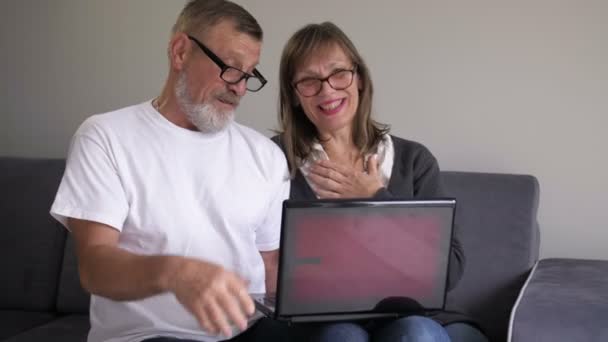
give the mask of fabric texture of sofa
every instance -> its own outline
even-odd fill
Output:
[[[605,321],[608,316],[608,261],[598,260],[586,260],[560,259],[542,259],[534,267],[526,283],[512,312],[511,323],[509,333],[509,341],[516,342],[591,341],[608,341],[608,326]]]
[[[49,210],[63,172],[65,161],[58,159],[34,159],[2,157],[0,161],[0,218],[3,228],[0,234],[0,246],[3,256],[0,261],[4,276],[0,286],[0,341],[85,341],[89,327],[88,314],[89,297],[80,286],[73,242],[66,230],[49,216]],[[457,198],[456,221],[462,231],[463,243],[467,261],[465,272],[458,286],[448,294],[447,309],[465,312],[477,319],[492,341],[507,341],[511,311],[530,272],[538,258],[539,231],[536,219],[539,194],[538,182],[533,176],[463,172],[442,172],[442,178],[448,195]],[[541,299],[534,299],[527,303],[527,293],[518,304],[523,313],[517,314],[512,334],[515,341],[550,341],[536,338],[534,327],[530,322],[538,312],[529,312],[529,306],[540,305],[539,311],[545,310]],[[543,293],[542,281],[529,291]],[[560,324],[545,318],[542,325]],[[607,313],[605,305],[596,312]],[[571,287],[581,285],[572,281]]]

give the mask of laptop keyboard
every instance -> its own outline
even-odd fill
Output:
[[[253,300],[258,303],[262,304],[265,306],[273,307],[276,306],[276,296],[273,292],[273,294],[267,294],[261,295],[263,294],[252,295]]]
[[[263,301],[266,305],[273,306],[273,307],[276,306],[276,297],[274,296],[268,296],[263,298]]]

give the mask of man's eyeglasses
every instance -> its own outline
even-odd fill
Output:
[[[194,42],[203,52],[206,55],[221,69],[220,78],[228,84],[236,84],[245,79],[246,83],[246,87],[248,91],[255,92],[259,91],[267,82],[267,81],[257,69],[253,70],[252,74],[247,73],[239,69],[227,65],[215,54],[202,43],[192,36],[188,35],[188,38]]]
[[[356,70],[356,66],[351,69],[340,69],[336,70],[328,76],[324,78],[305,78],[294,83],[293,85],[299,94],[305,97],[310,97],[319,94],[325,81],[335,90],[342,90],[347,88],[352,84]]]

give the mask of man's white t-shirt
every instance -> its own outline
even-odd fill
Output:
[[[50,213],[65,226],[68,217],[100,222],[120,231],[119,246],[131,252],[143,255],[180,255],[219,264],[248,280],[250,293],[261,293],[265,291],[264,265],[259,251],[276,250],[279,246],[282,201],[289,196],[288,170],[283,153],[271,140],[251,129],[233,122],[222,132],[210,135],[181,128],[171,123],[151,106],[151,101],[108,113],[92,116],[83,123],[73,137],[64,175]],[[95,295],[91,297],[89,341],[138,341],[147,337],[164,336],[215,342],[219,337],[206,334],[191,314],[178,302],[173,294],[167,293],[136,301],[115,301]]]

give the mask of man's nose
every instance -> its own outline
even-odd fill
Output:
[[[232,91],[237,95],[241,97],[244,96],[247,90],[246,79],[243,79],[238,82],[234,84],[228,84],[228,88]]]

